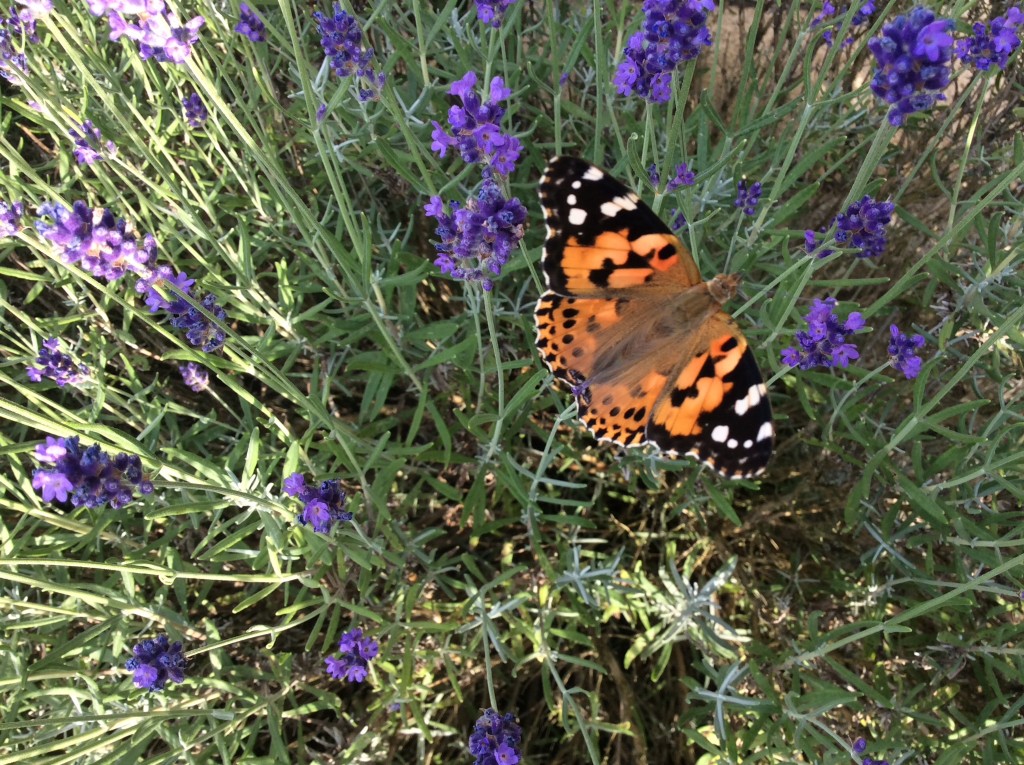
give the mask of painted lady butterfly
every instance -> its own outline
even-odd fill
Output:
[[[600,440],[627,446],[654,444],[668,453],[693,456],[728,478],[750,478],[763,472],[772,451],[774,431],[767,391],[747,339],[721,305],[733,297],[740,277],[721,274],[704,282],[688,249],[638,196],[593,164],[576,158],[560,157],[551,160],[540,183],[540,197],[548,228],[542,264],[548,290],[539,299],[535,313],[538,351],[556,377],[572,386],[583,424]]]

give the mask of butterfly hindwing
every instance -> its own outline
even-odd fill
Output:
[[[575,158],[559,157],[550,162],[539,187],[548,229],[542,265],[549,290],[540,297],[535,313],[538,353],[555,376],[572,387],[583,423],[600,440],[627,446],[654,444],[670,455],[688,454],[731,479],[761,474],[772,452],[774,432],[767,392],[750,347],[732,317],[719,309],[736,288],[737,277],[719,277],[704,283],[689,252],[661,220],[635,194],[595,165]]]
[[[669,453],[690,455],[730,478],[748,477],[762,472],[771,456],[774,432],[768,395],[755,359],[745,339],[727,314],[721,313],[708,325],[709,341],[682,366],[675,378],[665,389],[647,424],[647,440]]]

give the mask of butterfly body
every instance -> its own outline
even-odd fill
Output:
[[[560,157],[550,161],[539,189],[549,231],[542,264],[548,289],[539,299],[535,313],[538,352],[555,376],[572,386],[583,422],[598,439],[630,447],[651,443],[672,454],[690,454],[729,477],[749,477],[761,473],[771,453],[774,434],[766,389],[744,335],[721,306],[733,296],[740,280],[734,275],[720,275],[704,282],[687,248],[636,195],[596,166],[576,158]]]

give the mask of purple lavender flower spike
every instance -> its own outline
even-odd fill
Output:
[[[868,46],[878,62],[870,87],[875,94],[889,105],[888,120],[894,126],[901,126],[909,114],[930,109],[934,103],[946,99],[942,92],[950,82],[950,63],[953,47],[953,39],[949,33],[954,26],[950,19],[937,19],[932,11],[918,6],[905,16],[899,16],[883,27],[882,35],[869,41]]]
[[[194,92],[182,100],[182,105],[185,118],[189,126],[194,129],[200,128],[204,125],[208,118],[208,111],[199,94]]]
[[[90,12],[97,16],[106,16],[110,27],[109,40],[116,41],[123,36],[138,45],[140,56],[144,60],[152,58],[161,63],[181,64],[189,57],[194,46],[198,41],[200,28],[206,23],[203,16],[195,16],[183,24],[176,14],[168,10],[164,0],[88,0]]]
[[[10,7],[6,16],[0,10],[0,76],[15,85],[22,85],[24,75],[29,71],[28,58],[24,51],[31,45],[37,44],[40,40],[36,31],[36,18],[44,13],[37,14],[28,8],[18,9]]]
[[[313,14],[321,36],[321,45],[335,73],[341,77],[355,76],[361,83],[358,94],[360,100],[365,101],[377,98],[386,80],[386,75],[373,69],[374,53],[373,48],[363,46],[362,41],[363,34],[355,18],[343,10],[336,2],[333,16],[329,17],[318,11]]]
[[[871,15],[876,11],[875,4],[872,0],[854,0],[853,6],[843,8],[838,14],[844,15],[852,10],[854,12],[850,22],[850,32],[854,31],[858,27],[866,25],[871,21]],[[821,12],[814,17],[810,26],[813,29],[824,23],[832,16],[836,14],[836,8],[831,2],[825,0]],[[834,29],[826,29],[821,35],[826,45],[831,46],[834,42]],[[854,36],[848,36],[842,43],[843,47],[853,44]]]
[[[487,24],[495,28],[499,28],[504,18],[504,14],[510,6],[514,4],[515,0],[475,0],[476,4],[478,18],[482,23]]]
[[[879,257],[887,246],[887,229],[896,206],[891,202],[878,202],[866,194],[861,200],[852,203],[831,221],[837,226],[835,237],[837,243],[845,247],[853,249],[857,258]],[[835,251],[827,248],[818,248],[817,234],[809,229],[805,234],[805,246],[808,253],[824,259]]]
[[[200,392],[206,389],[209,384],[209,371],[201,365],[194,362],[188,362],[184,365],[179,366],[179,371],[186,385],[192,390],[196,392]]]
[[[234,31],[247,37],[250,41],[256,43],[266,41],[266,28],[264,23],[246,3],[240,3],[240,19],[238,23],[234,28]]]
[[[136,687],[150,691],[162,691],[167,682],[182,683],[185,678],[186,662],[180,642],[170,643],[166,635],[161,635],[154,640],[145,640],[136,645],[133,650],[133,657],[126,662],[125,668],[133,673],[133,682]]]
[[[843,324],[834,313],[837,301],[831,297],[824,300],[817,299],[806,317],[809,330],[796,332],[798,346],[785,349],[782,353],[782,361],[792,367],[798,367],[805,370],[817,367],[847,367],[850,361],[859,358],[859,353],[855,345],[847,340],[848,335],[860,329],[865,325],[860,312],[851,313]]]
[[[444,158],[449,148],[456,148],[464,162],[471,163],[481,163],[498,175],[510,175],[514,170],[522,149],[519,139],[503,132],[499,125],[505,113],[505,107],[501,104],[511,96],[511,91],[500,77],[494,77],[491,81],[488,94],[485,99],[476,92],[477,75],[471,71],[451,85],[449,93],[462,102],[450,107],[448,117],[451,135],[435,120],[433,124],[431,149]]]
[[[90,370],[84,365],[76,364],[70,357],[59,350],[60,342],[58,338],[52,337],[42,343],[42,347],[36,361],[39,367],[27,367],[26,373],[31,382],[39,382],[45,377],[52,379],[61,387],[68,385],[76,385],[90,378]]]
[[[21,229],[20,221],[24,213],[24,203],[17,201],[9,203],[0,200],[0,239],[16,235]]]
[[[379,645],[376,640],[363,636],[363,632],[360,627],[343,633],[339,643],[340,658],[330,656],[325,659],[328,674],[333,678],[358,683],[363,682],[368,675],[369,662],[377,656],[379,651]]]
[[[523,237],[527,210],[517,198],[506,199],[496,183],[489,178],[483,184],[477,197],[469,201],[464,208],[452,202],[450,214],[444,212],[444,204],[439,197],[433,197],[424,208],[427,214],[437,220],[436,232],[440,241],[435,244],[438,255],[434,262],[442,272],[458,280],[479,281],[486,292],[493,288],[492,276],[499,276],[514,248]]]
[[[40,491],[45,502],[70,502],[73,507],[99,508],[107,505],[116,510],[133,501],[135,488],[143,495],[153,493],[153,484],[145,477],[139,457],[120,452],[112,458],[97,445],[82,448],[77,437],[48,439],[45,444],[37,446],[36,455],[40,462],[51,464],[52,468],[38,468],[33,473],[33,487]]]
[[[891,340],[887,348],[892,366],[902,372],[907,379],[912,379],[917,377],[921,370],[924,361],[915,354],[925,345],[925,338],[919,334],[909,337],[895,325],[890,325]]]
[[[704,47],[710,47],[712,40],[707,25],[708,14],[716,9],[713,0],[644,0],[643,9],[645,16],[643,29],[631,37],[624,51],[625,57],[619,66],[613,79],[613,83],[621,95],[636,94],[651,102],[664,103],[670,99],[673,72],[685,62],[696,58]]]
[[[304,506],[298,517],[298,522],[303,525],[310,524],[316,533],[329,533],[336,523],[352,521],[353,514],[345,509],[347,497],[338,479],[325,480],[315,487],[307,486],[301,473],[294,473],[285,479],[283,487],[285,493],[298,498]]]
[[[473,765],[517,765],[522,757],[521,749],[522,731],[513,714],[500,715],[495,709],[487,709],[476,722],[469,740],[469,752],[476,758]]]
[[[1007,11],[1006,15],[994,18],[988,27],[982,23],[975,23],[972,28],[973,33],[970,37],[956,41],[956,55],[966,63],[986,72],[992,68],[1006,69],[1011,55],[1020,47],[1024,30],[1024,12],[1016,5]]]
[[[749,216],[754,215],[762,193],[762,183],[756,182],[747,187],[746,179],[741,179],[737,185],[737,196],[733,206],[743,208],[743,213]]]
[[[92,165],[96,162],[116,154],[116,146],[110,139],[104,143],[100,129],[95,126],[91,120],[85,120],[81,127],[69,129],[69,134],[75,145],[73,152],[78,164]]]
[[[140,239],[132,232],[125,219],[116,219],[108,208],[89,208],[84,201],[76,201],[70,210],[57,203],[46,203],[40,206],[35,227],[42,237],[52,243],[62,261],[68,264],[78,264],[98,278],[113,282],[129,272],[143,274],[149,271],[148,263],[156,257],[157,245],[154,237],[148,233]]]

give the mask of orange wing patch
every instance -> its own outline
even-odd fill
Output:
[[[673,384],[667,385],[653,412],[647,427],[647,439],[668,453],[691,455],[729,478],[754,476],[762,472],[771,455],[774,433],[767,391],[750,348],[727,314],[718,314],[709,325],[717,334],[704,351],[682,367]]]
[[[657,272],[665,272],[680,265],[682,252],[691,265],[693,260],[678,238],[670,234],[646,234],[631,241],[628,230],[614,232],[605,232],[597,236],[592,244],[583,242],[575,236],[567,237],[561,257],[561,268],[565,277],[565,290],[570,294],[589,294],[597,289],[621,290],[640,286],[650,281]]]

